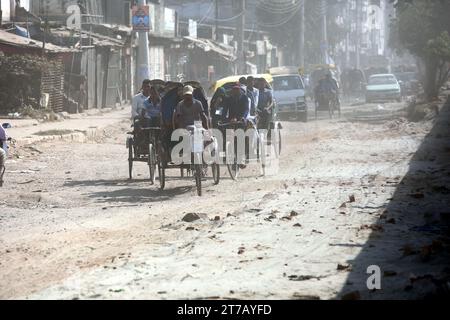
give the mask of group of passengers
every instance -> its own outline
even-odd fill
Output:
[[[210,112],[206,98],[195,94],[195,89],[189,85],[184,86],[180,92],[182,99],[175,107],[169,127],[176,128],[185,128],[193,125],[197,121],[201,121],[205,129],[209,129],[211,125],[209,118],[212,113],[214,115],[218,109],[222,109],[221,118],[221,122],[242,122],[246,123],[250,121],[256,124],[256,117],[259,129],[267,128],[272,120],[274,109],[274,102],[272,90],[269,89],[265,79],[254,79],[252,76],[247,78],[241,78],[239,82],[233,85],[229,92],[223,87],[218,90],[217,97],[211,105],[211,114]],[[144,80],[142,86],[141,91],[133,98],[132,105],[132,118],[134,122],[138,121],[141,128],[148,127],[159,127],[164,124],[167,126],[162,116],[162,98],[156,87],[152,86],[150,80]]]

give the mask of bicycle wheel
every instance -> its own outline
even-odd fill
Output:
[[[129,179],[132,180],[133,176],[132,177],[133,167],[133,148],[134,146],[133,139],[130,138],[128,141],[129,157],[128,156],[129,170]]]
[[[195,177],[197,192],[198,196],[202,196],[202,166],[198,164],[196,164],[195,167]]]
[[[239,176],[240,168],[237,159],[237,154],[236,150],[229,150],[230,143],[228,143],[227,146],[227,165],[230,176],[232,180],[237,181]]]
[[[213,175],[214,185],[218,185],[220,182],[220,165],[216,163],[215,163],[213,164],[212,165],[212,171]]]
[[[257,148],[258,148],[257,152],[258,156],[258,161],[261,165],[261,173],[264,177],[266,173],[265,171],[267,159],[267,151],[266,146],[267,148],[267,143],[265,139],[264,135],[259,135],[258,138]]]
[[[165,169],[164,164],[160,162],[158,165],[159,178],[160,184],[160,190],[164,190],[165,188]]]
[[[4,186],[3,185],[3,180],[4,174],[6,170],[5,166],[2,166],[2,168],[0,168],[0,187]]]
[[[153,144],[150,144],[149,147],[149,154],[148,161],[150,176],[150,181],[152,185],[154,185],[156,177],[155,178],[156,166],[157,166],[156,161],[156,153]]]

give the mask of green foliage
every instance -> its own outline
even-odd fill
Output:
[[[439,89],[446,80],[450,71],[448,63],[450,63],[450,20],[448,15],[450,11],[450,1],[438,0],[398,0],[396,4],[397,12],[397,18],[392,21],[392,31],[390,43],[392,47],[400,51],[406,50],[423,61],[426,68],[424,79],[425,79],[425,92],[428,98],[432,99],[439,93]]]

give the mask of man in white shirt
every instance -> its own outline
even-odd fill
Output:
[[[149,98],[151,89],[151,81],[147,79],[143,81],[141,92],[134,97],[132,101],[132,111],[131,113],[133,121],[136,118],[141,117],[143,109],[144,111],[145,109],[144,102]]]

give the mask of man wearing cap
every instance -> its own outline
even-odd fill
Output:
[[[241,121],[245,121],[248,117],[250,110],[250,100],[243,92],[239,83],[238,83],[233,86],[230,96],[225,100],[223,113],[222,116],[223,121],[228,121],[232,122]]]
[[[208,129],[208,121],[203,109],[202,103],[193,97],[194,90],[192,86],[185,86],[183,90],[183,99],[178,105],[174,114],[174,122],[177,128],[186,128],[195,124],[195,121],[202,121],[204,129]]]

